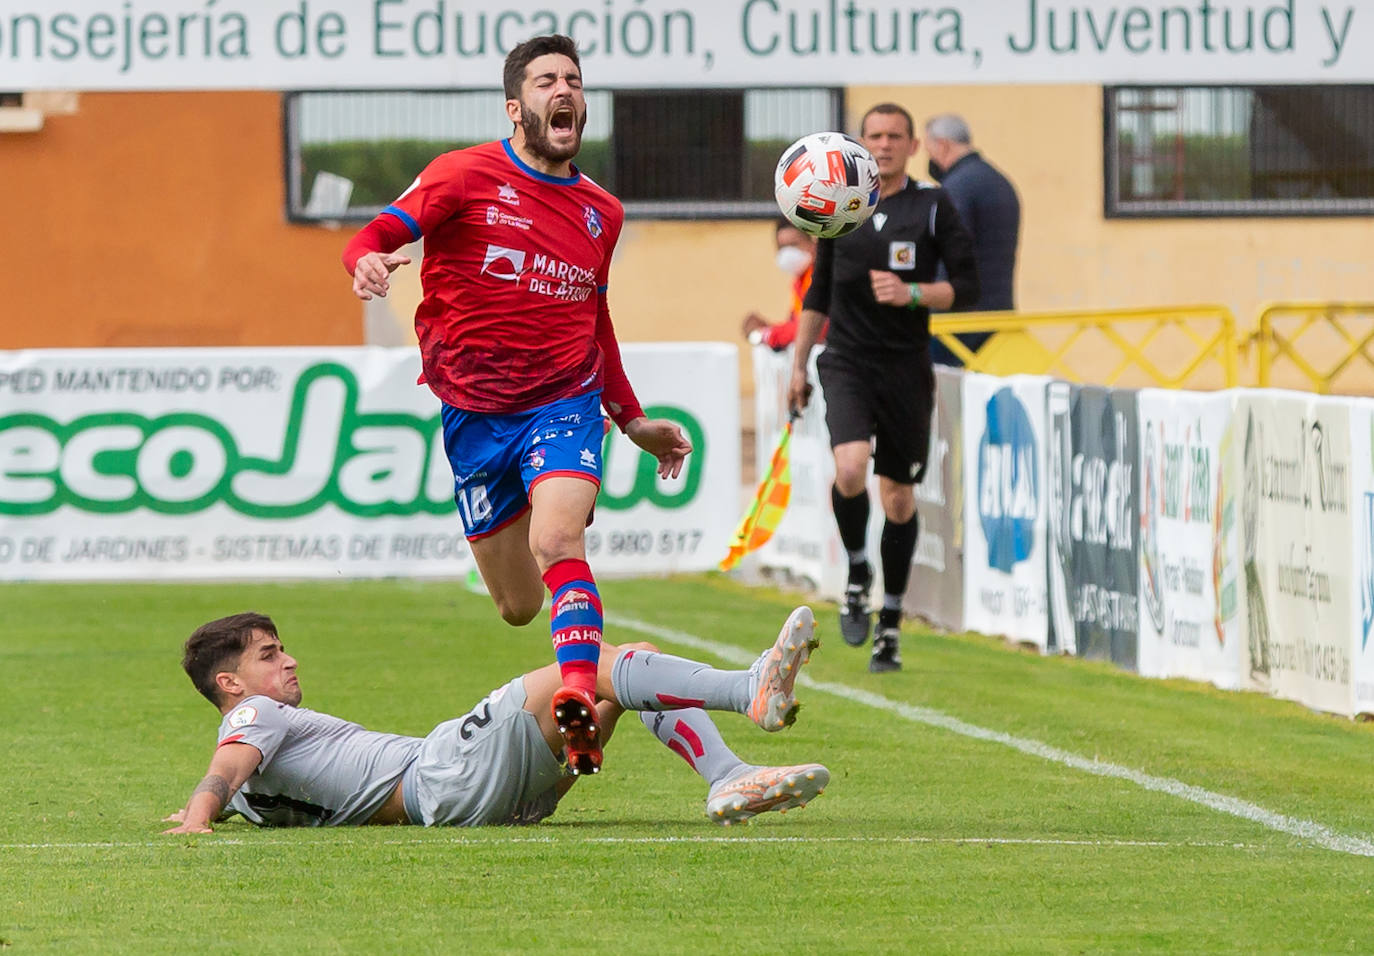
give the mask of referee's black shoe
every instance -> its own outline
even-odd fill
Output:
[[[869,663],[870,672],[879,673],[901,670],[901,662],[899,649],[900,628],[880,626],[874,638],[873,647]]]
[[[849,645],[856,647],[863,646],[868,640],[872,625],[872,616],[868,608],[868,598],[873,576],[872,566],[866,563],[851,566],[844,602],[840,614],[840,629],[843,640]]]

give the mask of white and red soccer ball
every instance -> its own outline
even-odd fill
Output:
[[[877,163],[865,147],[855,140],[839,132],[819,132],[803,136],[784,151],[775,171],[775,197],[783,215],[801,231],[817,238],[834,238],[852,232],[870,218],[878,202],[879,174]]]

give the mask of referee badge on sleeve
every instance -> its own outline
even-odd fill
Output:
[[[896,271],[910,269],[914,266],[915,242],[911,241],[894,241],[889,244],[889,269]]]

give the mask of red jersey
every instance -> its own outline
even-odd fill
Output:
[[[414,316],[426,383],[441,400],[459,409],[496,414],[515,413],[604,387],[603,400],[618,424],[643,414],[624,375],[605,298],[610,260],[625,217],[620,202],[586,176],[556,177],[540,173],[523,162],[506,139],[444,154],[432,161],[401,196],[353,238],[343,256],[350,273],[359,257],[369,251],[393,252],[407,241],[425,238],[421,275],[424,297]]]

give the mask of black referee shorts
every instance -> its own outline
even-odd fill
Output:
[[[832,448],[846,442],[875,440],[873,456],[876,473],[900,484],[919,483],[927,460],[934,398],[934,370],[925,355],[905,356],[890,360],[860,359],[826,350],[817,357],[817,368],[826,406],[826,421]]]

